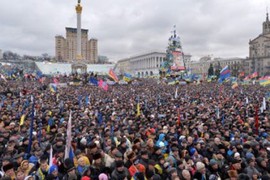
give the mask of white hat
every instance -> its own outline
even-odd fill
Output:
[[[237,151],[234,155],[234,158],[239,157],[240,157],[240,155]]]
[[[8,125],[15,125],[15,122],[12,122]]]
[[[187,138],[183,135],[182,134],[179,138],[179,140],[180,140]]]
[[[205,167],[204,163],[200,162],[197,162],[196,164],[196,168],[197,170],[201,170],[201,169],[205,168]]]
[[[87,141],[85,137],[83,137],[80,141],[81,144],[86,144]]]
[[[162,142],[162,141],[158,143],[160,144],[157,144],[161,147],[164,147],[166,145]]]

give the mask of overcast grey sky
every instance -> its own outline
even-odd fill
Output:
[[[212,55],[215,57],[244,57],[248,56],[248,41],[258,36],[262,31],[262,22],[265,21],[266,13],[266,8],[270,5],[270,1],[264,0],[81,0],[83,8],[82,21],[82,27],[89,30],[89,37],[93,37],[98,39],[99,54],[108,56],[111,60],[115,61],[127,57],[155,50],[165,52],[168,41],[173,25],[176,25],[178,33],[180,36],[184,52],[190,54],[195,58],[207,55]],[[65,27],[76,27],[76,19],[75,6],[78,0],[0,0],[0,47],[3,51],[10,50],[20,54],[39,55],[45,53],[54,56],[55,52],[55,35],[65,35]]]

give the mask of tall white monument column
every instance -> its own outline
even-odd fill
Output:
[[[72,65],[71,67],[72,69],[72,73],[87,73],[87,65],[83,63],[82,49],[82,45],[81,43],[82,39],[81,30],[81,22],[82,6],[80,5],[81,1],[82,0],[78,0],[78,2],[75,8],[77,16],[77,40],[76,53],[76,57],[75,61]],[[81,71],[78,71],[79,70]]]
[[[78,3],[75,9],[76,9],[77,17],[77,54],[76,58],[77,60],[81,60],[82,59],[81,46],[81,38],[82,40],[81,33],[81,20],[82,6],[80,5],[80,1],[78,1]]]

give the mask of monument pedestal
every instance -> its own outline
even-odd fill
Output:
[[[81,51],[81,22],[82,6],[80,5],[81,1],[82,0],[78,0],[78,3],[76,7],[75,8],[77,15],[77,56],[75,61],[72,65],[71,67],[72,69],[72,73],[76,73],[81,74],[87,73],[87,65],[83,63],[82,62],[83,59]],[[80,73],[77,71],[80,70]]]
[[[82,63],[81,63],[77,62],[79,63],[74,63],[71,65],[72,71],[72,73],[78,73],[78,70],[82,71],[81,72],[81,74],[87,73],[87,65]]]

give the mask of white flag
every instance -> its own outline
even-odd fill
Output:
[[[263,106],[260,107],[260,112],[263,113],[264,109],[263,110]]]
[[[246,104],[250,103],[249,102],[248,97],[246,97]]]
[[[70,111],[70,114],[67,127],[67,133],[66,142],[65,151],[65,155],[64,159],[65,159],[69,158],[69,154],[71,146],[72,137],[71,136],[71,125],[72,127],[71,121],[72,115],[72,111]]]
[[[264,96],[263,101],[263,110],[266,110],[266,100]]]
[[[0,76],[6,83],[7,81],[4,75],[0,74]]]
[[[179,98],[178,97],[178,87],[177,85],[175,92],[175,99]]]
[[[219,107],[217,107],[216,111],[217,115],[216,113],[217,117],[218,120],[220,118],[220,114]]]
[[[50,153],[49,162],[49,166],[50,168],[53,164],[53,149],[51,145],[50,149]]]

